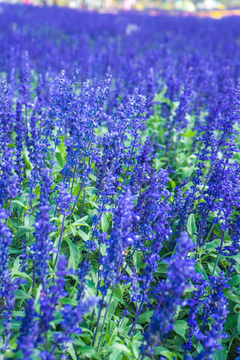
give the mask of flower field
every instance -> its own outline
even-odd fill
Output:
[[[147,360],[151,359],[186,360],[239,360],[240,344],[240,79],[240,19],[234,16],[220,20],[163,16],[153,17],[143,14],[110,14],[86,13],[64,8],[44,8],[0,5],[0,229],[0,359]]]

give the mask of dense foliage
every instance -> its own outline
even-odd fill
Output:
[[[240,91],[238,80],[240,73],[240,19],[232,18],[216,21],[208,19],[157,17],[131,14],[104,15],[77,12],[67,9],[2,6],[0,17],[0,67],[1,73],[0,98],[0,334],[1,359],[97,359],[122,360],[133,359],[230,360],[237,359],[240,342],[240,171],[239,140]]]

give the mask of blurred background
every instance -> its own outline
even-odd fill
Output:
[[[22,3],[26,5],[42,6],[63,6],[77,9],[88,10],[93,10],[101,12],[110,12],[115,13],[121,10],[131,11],[132,10],[143,11],[148,11],[151,15],[156,16],[167,11],[167,12],[171,12],[171,15],[176,15],[180,12],[185,16],[196,15],[202,17],[209,17],[219,19],[225,16],[235,15],[240,16],[240,0],[0,0],[0,2],[9,3],[11,4]]]

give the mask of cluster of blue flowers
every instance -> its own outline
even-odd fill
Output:
[[[240,248],[240,125],[240,92],[238,79],[240,72],[240,22],[238,18],[220,20],[217,24],[209,19],[155,17],[121,14],[115,15],[82,13],[67,9],[27,7],[2,5],[0,16],[1,75],[0,92],[0,354],[3,359],[49,360],[60,359],[144,360],[154,359],[209,360],[237,358],[240,338],[239,324]]]

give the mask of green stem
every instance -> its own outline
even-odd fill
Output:
[[[211,234],[214,227],[215,223],[213,223],[210,229],[206,238],[205,242],[207,242]]]
[[[220,255],[220,251],[221,252],[224,240],[225,232],[227,231],[223,231],[221,242],[219,251],[215,262],[212,274],[212,277],[215,271],[216,267],[217,266]]]
[[[86,194],[86,187],[85,187],[83,199],[83,202],[81,211],[80,218],[82,218],[84,208],[85,204]]]
[[[54,265],[53,269],[55,269],[57,262],[60,250],[62,240],[64,227],[65,221],[65,217],[66,215],[64,214],[61,228],[61,232],[58,246],[57,254]]]
[[[103,321],[101,333],[100,338],[98,344],[97,352],[99,352],[100,347],[101,345],[104,329],[105,323],[109,310],[109,309],[112,299],[116,284],[113,287],[111,296],[110,298],[108,307],[106,308],[106,312],[105,312]]]
[[[92,345],[93,347],[95,343],[95,342],[98,329],[101,315],[102,310],[102,306],[104,299],[105,296],[103,295],[100,307],[98,316],[97,321],[96,327],[93,340]]]

